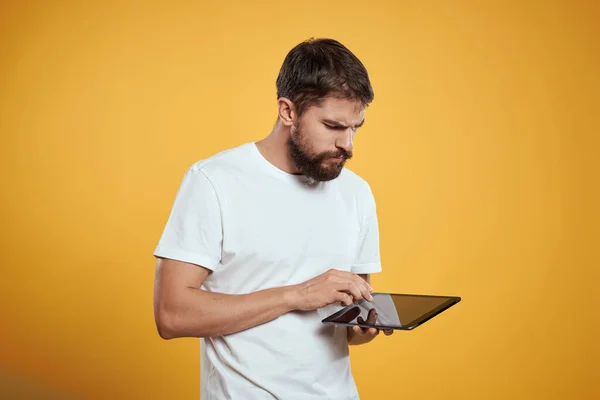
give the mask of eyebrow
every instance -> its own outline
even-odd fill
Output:
[[[347,128],[347,126],[337,121],[326,119],[324,119],[323,122],[324,123],[331,126],[338,128]],[[359,124],[354,127],[356,128],[360,128],[365,123],[365,119],[363,119]]]

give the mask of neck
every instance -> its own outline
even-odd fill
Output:
[[[288,149],[288,142],[290,135],[290,128],[283,125],[279,119],[269,135],[256,143],[258,149],[265,159],[278,168],[290,174],[300,174],[292,159]]]

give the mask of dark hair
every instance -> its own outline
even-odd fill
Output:
[[[324,38],[320,39],[311,38],[295,46],[286,56],[276,81],[278,99],[284,97],[290,99],[294,104],[298,115],[302,115],[310,106],[319,105],[325,97],[331,96],[354,100],[366,107],[373,101],[374,95],[366,68],[358,58],[347,48],[336,40]]]

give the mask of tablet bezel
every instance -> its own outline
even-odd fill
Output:
[[[394,325],[368,324],[362,324],[354,322],[338,322],[333,320],[357,305],[357,304],[352,304],[341,309],[322,320],[322,323],[332,325],[359,326],[365,328],[391,329],[396,330],[412,330],[421,325],[430,319],[451,307],[461,301],[462,297],[454,296],[433,295],[419,294],[393,293],[373,292],[371,296],[382,295],[416,297],[441,298],[447,300],[430,311],[422,315],[402,326]],[[358,304],[371,303],[363,298],[358,303]]]

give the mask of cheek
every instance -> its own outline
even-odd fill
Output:
[[[321,151],[326,150],[331,148],[335,141],[331,130],[327,129],[324,125],[318,124],[307,127],[305,136],[315,150]]]

